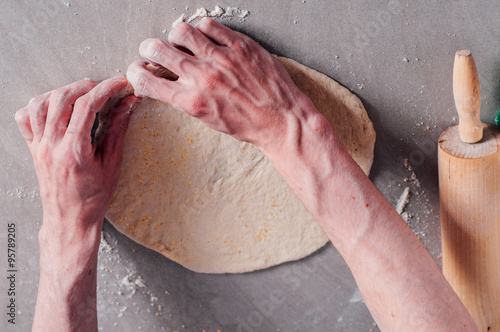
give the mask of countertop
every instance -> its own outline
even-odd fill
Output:
[[[0,91],[1,95],[0,178],[0,253],[0,302],[2,309],[0,331],[27,331],[31,328],[38,278],[38,250],[37,235],[42,213],[36,178],[30,155],[14,121],[14,113],[33,97],[79,79],[90,78],[99,81],[126,71],[128,64],[139,59],[138,46],[147,37],[166,38],[173,22],[184,12],[189,17],[197,8],[234,7],[250,11],[247,17],[220,18],[221,22],[252,37],[271,52],[291,58],[333,78],[361,98],[377,132],[374,164],[370,177],[394,207],[406,188],[410,189],[410,199],[404,210],[409,225],[439,264],[441,251],[437,170],[437,141],[440,134],[457,121],[452,92],[452,72],[454,52],[467,48],[473,52],[479,74],[482,94],[482,121],[492,123],[500,105],[500,7],[497,0],[422,2],[397,0],[369,1],[290,0],[286,1],[247,0],[218,2],[185,0],[92,1],[60,0],[17,1],[7,0],[0,5]],[[260,271],[233,275],[211,275],[194,273],[126,238],[106,222],[100,252],[98,279],[99,330],[106,331],[378,331],[348,268],[331,243],[307,258]],[[7,323],[7,237],[9,224],[15,224],[16,240],[16,325]]]

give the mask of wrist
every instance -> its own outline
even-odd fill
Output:
[[[345,150],[326,118],[317,110],[311,100],[300,91],[292,107],[284,113],[282,124],[282,128],[279,132],[279,136],[267,145],[257,146],[271,162],[281,175],[286,178],[288,173],[293,173],[289,175],[295,177],[304,171],[318,169],[325,173],[331,173],[331,169],[338,160],[339,153],[343,150]]]
[[[290,102],[291,107],[282,111],[283,115],[273,130],[274,135],[262,144],[257,145],[270,161],[297,157],[297,154],[301,155],[310,143],[310,140],[320,136],[328,129],[333,131],[327,120],[316,108],[312,102],[305,94],[298,90],[294,96],[293,102]]]
[[[57,243],[40,243],[40,274],[33,326],[33,331],[73,330],[92,331],[97,330],[96,299],[97,277],[97,266],[98,240],[92,236],[85,241],[64,249]]]
[[[55,220],[44,215],[44,220],[38,236],[40,251],[40,274],[58,275],[66,279],[72,275],[78,276],[86,270],[97,262],[97,258],[103,221],[80,223],[82,222]],[[75,227],[76,222],[79,226]],[[82,223],[85,227],[81,227]]]
[[[278,143],[270,149],[261,149],[294,192],[324,229],[326,219],[329,224],[340,222],[346,218],[338,218],[343,214],[341,206],[350,202],[351,193],[367,185],[368,179],[349,154],[333,130],[327,119],[318,111],[310,101],[306,100],[296,104],[292,112],[287,113],[286,126],[286,133]],[[359,197],[362,202],[366,201],[365,197]],[[330,198],[325,200],[325,196]],[[333,198],[338,204],[334,203]]]

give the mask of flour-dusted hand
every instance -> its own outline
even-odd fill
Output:
[[[104,216],[117,183],[122,157],[123,143],[130,116],[140,98],[133,96],[123,99],[111,113],[102,143],[98,145],[92,144],[91,133],[96,114],[107,100],[127,84],[125,77],[120,76],[98,84],[89,80],[80,81],[47,93],[31,100],[29,104],[17,112],[15,117],[22,135],[26,140],[32,156],[38,179],[43,210],[43,223],[39,234],[40,250],[40,276],[37,301],[33,323],[33,331],[86,331],[97,330],[96,299],[96,279],[97,253]]]
[[[93,221],[103,217],[109,201],[115,189],[122,157],[121,153],[125,134],[132,108],[137,104],[138,98],[133,96],[124,99],[111,115],[106,137],[99,147],[91,143],[91,131],[96,114],[107,100],[126,85],[126,78],[117,77],[98,84],[89,80],[80,81],[50,92],[35,98],[25,107],[16,113],[16,121],[27,143],[32,156],[40,187],[40,194],[44,210],[44,217],[54,217],[71,223],[83,219]]]
[[[204,18],[194,27],[186,23],[182,23],[172,30],[169,36],[170,44],[158,39],[147,39],[140,45],[140,54],[148,61],[169,69],[179,76],[175,82],[156,77],[146,70],[144,62],[135,62],[129,67],[127,75],[131,83],[139,94],[164,101],[199,119],[211,128],[231,135],[238,139],[251,142],[264,149],[268,148],[272,145],[278,145],[286,134],[289,123],[297,117],[303,116],[302,111],[311,107],[300,107],[302,103],[309,105],[310,101],[295,85],[280,62],[251,38],[227,28],[213,19]]]

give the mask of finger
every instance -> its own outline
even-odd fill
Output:
[[[91,135],[93,139],[92,143],[96,145],[100,144],[104,136],[104,134],[111,111],[114,109],[118,102],[127,96],[134,94],[134,90],[130,83],[127,83],[127,85],[117,93],[107,100],[101,108],[95,121],[93,126]]]
[[[46,125],[43,137],[50,140],[57,140],[63,137],[68,125],[73,110],[73,106],[77,99],[87,93],[98,84],[90,80],[83,80],[71,84],[53,91],[50,97]]]
[[[168,37],[169,43],[173,45],[178,48],[179,47],[185,48],[190,51],[195,55],[201,54],[206,55],[210,55],[217,46],[213,42],[197,29],[191,25],[187,23],[181,23],[173,29],[170,33]]]
[[[100,147],[101,156],[105,165],[111,168],[120,163],[123,150],[123,144],[132,114],[139,104],[141,100],[141,98],[131,95],[121,100],[111,112],[103,141]]]
[[[29,109],[26,107],[19,110],[15,113],[15,120],[21,133],[24,138],[28,143],[28,145],[32,142],[33,138],[33,133],[31,128],[30,115]]]
[[[132,63],[128,68],[127,73],[127,78],[139,96],[146,96],[174,105],[174,101],[176,92],[179,88],[179,83],[171,81],[167,79],[156,76],[147,69],[145,63],[140,61]]]
[[[240,42],[241,42],[244,35],[233,30],[227,27],[222,24],[211,18],[204,18],[198,22],[195,27],[202,33],[207,37],[215,42],[220,45],[232,47],[231,46]]]
[[[91,132],[95,119],[96,114],[108,99],[126,86],[127,81],[125,77],[121,76],[118,76],[101,82],[88,93],[76,100],[74,108],[68,127],[66,131],[65,138],[73,140],[72,145],[84,151],[90,152],[91,146]]]
[[[190,55],[177,49],[173,46],[159,39],[154,39],[150,38],[142,42],[139,49],[140,55],[148,61],[161,65],[161,66],[169,69],[179,76],[191,72],[194,68],[194,58]]]
[[[29,110],[30,118],[31,129],[33,133],[33,139],[38,141],[42,138],[45,127],[49,103],[50,93],[46,93],[31,100],[26,108]]]

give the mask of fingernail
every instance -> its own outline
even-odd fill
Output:
[[[147,96],[140,93],[136,90],[134,90],[134,96],[139,97],[137,98],[142,98]]]
[[[134,71],[130,71],[127,73],[128,79],[128,80],[134,89],[134,95],[138,97],[142,97],[146,96],[142,93],[146,90],[147,83],[146,82],[146,77]]]

